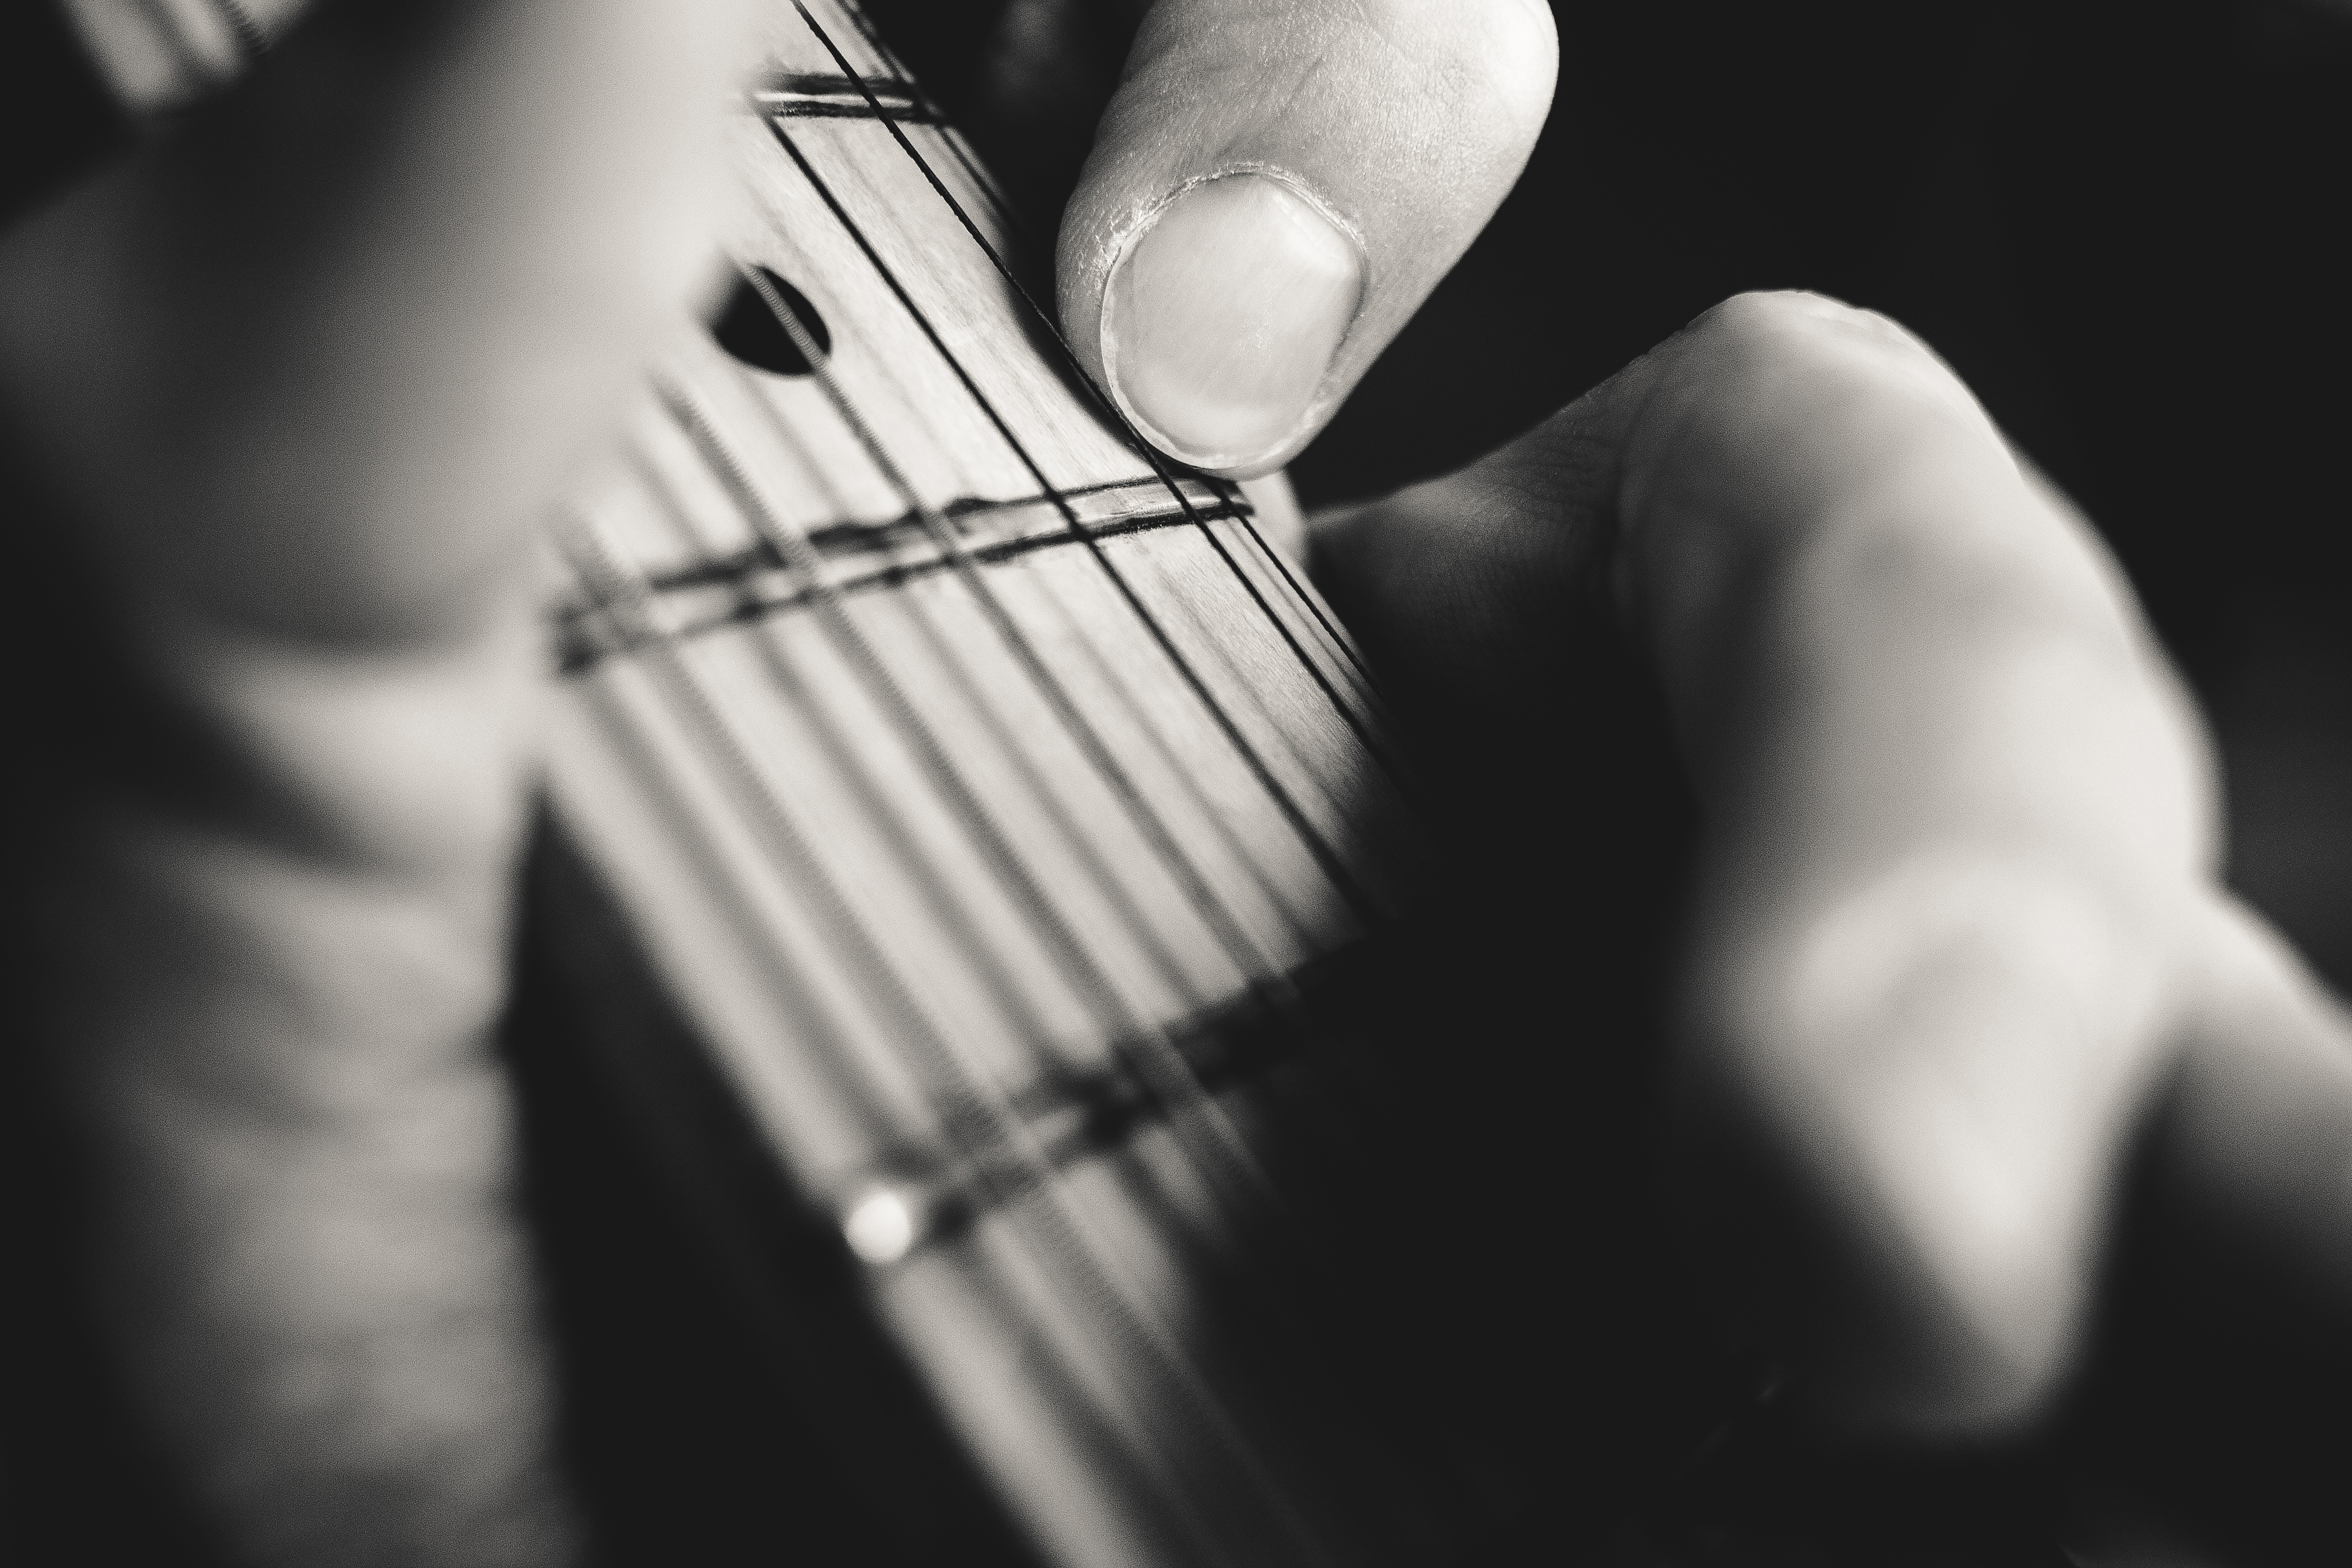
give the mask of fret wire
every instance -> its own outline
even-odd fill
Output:
[[[793,886],[815,897],[834,938],[856,949],[855,966],[866,973],[934,1084],[945,1131],[1017,1226],[1044,1230],[1047,1253],[1076,1279],[1132,1363],[1152,1373],[1252,1484],[1271,1513],[1318,1559],[1322,1555],[1216,1397],[1096,1239],[1028,1126],[975,1064],[967,1064],[882,946],[870,918],[856,908],[845,879],[826,865],[814,840],[801,830],[714,697],[687,665],[675,641],[656,637],[648,667],[660,672],[735,787],[769,829],[763,836]],[[659,623],[660,603],[597,525],[575,515],[556,529],[557,542],[589,591],[618,617],[625,604],[630,615]],[[1146,1468],[1168,1507],[1190,1522],[1200,1545],[1220,1562],[1231,1562],[1149,1425],[1130,1422],[1129,1454]],[[1015,1209],[1019,1199],[1032,1196],[1039,1202]]]
[[[770,118],[767,127],[939,354],[1040,487],[1055,500],[1066,523],[1098,565],[1279,810],[1327,878],[1368,930],[1382,929],[1391,918],[1372,900],[1226,713],[1133,587],[1058,491],[911,297],[782,126]],[[1171,481],[1168,487],[1189,513],[1192,506]]]
[[[803,589],[762,598],[749,584],[751,576],[773,564],[761,558],[764,551],[707,558],[695,568],[648,574],[656,594],[728,588],[739,594],[738,606],[730,612],[679,622],[678,637],[687,640],[807,608],[811,596]],[[942,557],[881,566],[858,575],[836,579],[834,590],[838,596],[852,597],[893,589],[925,577],[956,570],[953,561]],[[971,561],[982,564],[1002,563],[1043,551],[1069,547],[1078,542],[1065,531],[1008,540],[965,551]],[[1098,537],[1112,538],[1191,525],[1180,514],[1130,516],[1112,523],[1096,525]],[[607,647],[590,659],[563,666],[563,673],[573,673],[625,648]],[[558,609],[559,618],[578,614],[572,610]]]
[[[804,536],[787,525],[768,507],[706,415],[670,387],[663,396],[752,529],[808,582],[822,623],[878,707],[898,728],[936,790],[962,821],[974,847],[1025,915],[1054,963],[1108,1033],[1111,1048],[1137,1070],[1140,1081],[1169,1106],[1171,1128],[1205,1171],[1229,1173],[1221,1189],[1238,1182],[1240,1193],[1225,1194],[1231,1202],[1280,1213],[1283,1203],[1223,1110],[1202,1092],[1159,1026],[1130,1007],[1012,847],[996,821],[873,647],[832,594],[829,573]],[[934,900],[958,912],[948,923],[978,960],[985,947],[962,903],[919,866],[917,874],[932,886]],[[1023,999],[1010,1016],[1034,1040],[1049,1034]],[[875,788],[868,808],[881,811],[882,792]],[[901,842],[912,841],[903,822],[894,825]],[[768,407],[755,385],[751,395]],[[920,856],[901,858],[916,867]]]
[[[1326,1029],[1304,1005],[1294,981],[1241,926],[1085,714],[1008,611],[953,527],[919,493],[847,395],[804,326],[753,267],[737,265],[804,361],[838,416],[960,574],[1006,646],[1101,778],[1118,795],[1131,822],[1141,831],[1261,1004],[1296,1023],[1314,1058],[1327,1070],[1339,1064]],[[1311,945],[1306,931],[1219,811],[1200,795],[1192,772],[1170,752],[1099,648],[1083,637],[1104,678],[1125,698],[1139,727],[1231,848],[1304,945]],[[798,439],[764,398],[756,400],[772,429],[797,448]],[[995,726],[995,715],[974,696],[1007,753],[1026,759]],[[1353,1082],[1355,1070],[1343,1067],[1335,1081]],[[1054,795],[1040,781],[1034,785],[1041,798],[1053,801]],[[1108,889],[1116,885],[1105,870],[1098,880]],[[1071,829],[1072,843],[1089,843]]]
[[[830,54],[859,85],[891,135],[1057,347],[1061,357],[1080,384],[1088,387],[1104,413],[1124,432],[1190,516],[1192,510],[1157,452],[1126,416],[1087,374],[1063,336],[1057,321],[1045,312],[996,247],[981,230],[904,132],[884,115],[862,76],[850,72],[846,58],[801,0],[793,0],[796,10]],[[1205,521],[1195,517],[1203,536],[1286,644],[1291,652],[1376,761],[1393,776],[1397,771],[1360,719],[1303,648]]]

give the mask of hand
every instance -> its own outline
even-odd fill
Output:
[[[1586,757],[1624,736],[1579,712],[1583,673],[1561,663],[1577,621],[1621,620],[1657,682],[1702,824],[1674,1027],[1680,1159],[1701,1247],[1744,1300],[1760,1299],[1814,1417],[1878,1437],[1967,1442],[2024,1433],[2069,1394],[2120,1209],[2137,1207],[2155,1268],[2121,1277],[2126,1289],[2228,1277],[2235,1344],[2176,1340],[2133,1373],[2152,1384],[2137,1417],[2164,1425],[2206,1361],[2243,1368],[2248,1342],[2352,1310],[2352,1025],[2283,943],[2219,887],[2214,778],[2197,718],[2088,527],[2010,448],[1948,369],[1894,323],[1816,296],[1737,298],[1515,444],[1463,473],[1324,521],[1315,545],[1324,581],[1451,769],[1451,798],[1511,799],[1509,735],[1565,723]],[[1573,781],[1547,773],[1538,804],[1564,811]],[[1589,880],[1560,896],[1608,899]],[[2213,1440],[2168,1425],[2167,1441]]]

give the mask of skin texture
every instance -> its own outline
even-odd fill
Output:
[[[298,27],[247,85],[22,222],[0,242],[0,420],[28,526],[93,593],[66,647],[94,674],[60,696],[44,784],[55,832],[23,886],[40,931],[31,1009],[80,1189],[87,1292],[143,1429],[234,1562],[555,1563],[579,1549],[552,1467],[527,1241],[512,1215],[509,1093],[491,1056],[541,661],[522,580],[530,528],[635,382],[645,341],[703,285],[712,203],[708,112],[740,58],[729,7],[582,6],[334,5]],[[2077,1340],[2126,1144],[2148,1137],[2172,1215],[2255,1246],[2297,1289],[2345,1301],[2347,1079],[2342,1018],[2286,952],[2215,889],[2210,770],[2197,727],[2105,559],[1936,359],[1890,323],[1808,296],[1738,300],[1485,464],[1326,523],[1317,559],[1391,677],[1475,713],[1486,692],[1541,697],[1554,630],[1604,592],[1653,664],[1706,822],[1678,1033],[1694,1223],[1782,1238],[1740,1281],[1771,1304],[1826,1413],[1866,1426],[1946,1434],[2014,1426],[2049,1401]],[[1062,229],[1058,298],[1079,355],[1102,371],[1101,301],[1136,219],[1196,177],[1257,162],[1297,178],[1361,244],[1362,299],[1291,434],[1225,471],[1261,472],[1303,444],[1463,248],[1517,174],[1551,91],[1549,15],[1524,0],[1373,4],[1168,0],[1151,11]],[[1158,324],[1178,343],[1216,320]]]

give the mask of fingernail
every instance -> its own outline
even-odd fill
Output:
[[[1148,440],[1192,465],[1206,468],[1238,469],[1277,455],[1316,410],[1328,369],[1358,311],[1363,289],[1364,260],[1356,238],[1286,180],[1253,172],[1213,178],[1184,188],[1150,217],[1116,260],[1106,290],[1101,325],[1103,357],[1113,394]]]

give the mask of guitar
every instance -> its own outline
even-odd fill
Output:
[[[747,196],[729,247],[741,282],[713,332],[681,332],[621,453],[552,527],[551,623],[562,654],[540,892],[567,984],[596,989],[634,970],[641,1002],[580,1010],[579,1044],[619,1090],[794,1380],[889,1487],[921,1494],[930,1550],[986,1534],[1055,1564],[1372,1563],[1444,1560],[1459,1531],[1429,1485],[1433,1436],[1344,1362],[1353,1336],[1317,1329],[1349,1294],[1334,1181],[1381,1090],[1323,993],[1410,910],[1419,854],[1406,773],[1359,654],[1259,522],[1279,487],[1230,485],[1171,468],[1107,413],[1022,285],[1001,204],[976,162],[854,8],[814,0],[779,7],[764,36],[767,67],[730,132]]]

